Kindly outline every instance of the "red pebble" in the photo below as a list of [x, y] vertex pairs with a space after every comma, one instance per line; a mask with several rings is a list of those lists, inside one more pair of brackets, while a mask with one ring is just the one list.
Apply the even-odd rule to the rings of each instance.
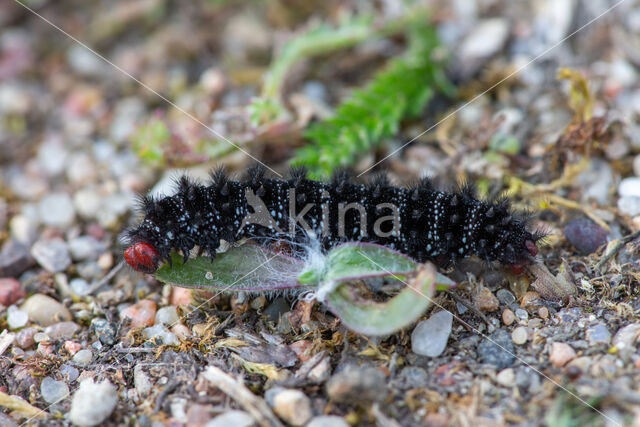
[[0, 304], [5, 306], [9, 306], [13, 304], [20, 299], [26, 297], [26, 292], [22, 288], [20, 284], [16, 279], [10, 278], [0, 278]]
[[130, 318], [131, 320], [130, 327], [146, 327], [154, 325], [157, 306], [155, 302], [151, 300], [145, 299], [124, 309], [121, 314], [121, 318]]
[[138, 271], [149, 274], [154, 272], [157, 270], [159, 261], [159, 254], [156, 248], [150, 244], [145, 242], [138, 242], [129, 247], [125, 250], [124, 257], [128, 264], [133, 268]]

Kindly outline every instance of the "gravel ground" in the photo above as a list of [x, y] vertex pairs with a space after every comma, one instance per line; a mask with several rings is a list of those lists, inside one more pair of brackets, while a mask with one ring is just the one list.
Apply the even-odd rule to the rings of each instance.
[[[364, 157], [356, 169], [364, 170], [424, 130], [433, 128], [386, 161], [384, 167], [395, 182], [409, 182], [427, 173], [445, 186], [464, 178], [510, 190], [516, 206], [537, 211], [536, 226], [550, 233], [539, 257], [552, 274], [514, 275], [469, 260], [446, 274], [459, 282], [457, 290], [436, 295], [436, 306], [415, 326], [383, 339], [364, 337], [349, 331], [321, 305], [279, 296], [217, 295], [174, 288], [122, 266], [121, 232], [136, 222], [136, 195], [146, 191], [165, 192], [179, 168], [201, 178], [217, 163], [239, 174], [252, 160], [239, 151], [203, 155], [198, 144], [229, 148], [202, 124], [234, 141], [278, 171], [285, 171], [293, 150], [302, 143], [300, 126], [252, 128], [245, 107], [258, 93], [273, 50], [315, 18], [337, 22], [339, 15], [372, 12], [370, 4], [273, 0], [260, 5], [252, 2], [147, 0], [90, 2], [36, 0], [24, 4], [105, 57], [108, 63], [12, 0], [1, 0], [0, 19], [0, 425], [278, 425], [340, 426], [351, 425], [640, 425], [640, 346], [638, 234], [640, 230], [640, 1], [542, 0], [530, 3], [501, 0], [428, 1], [442, 41], [452, 56], [448, 74], [459, 90], [457, 99], [437, 99], [419, 119], [404, 123], [398, 135], [378, 152]], [[296, 117], [321, 117], [368, 77], [391, 52], [402, 52], [403, 39], [375, 40], [344, 52], [307, 61], [290, 72], [284, 97]], [[159, 164], [135, 151], [132, 136], [144, 123], [156, 119], [167, 123], [172, 138]], [[578, 78], [558, 79], [559, 68], [578, 70], [588, 83], [591, 106], [586, 108]], [[377, 15], [392, 16], [399, 5], [393, 0], [378, 3]], [[557, 298], [549, 284], [563, 282], [573, 290], [569, 298]]]

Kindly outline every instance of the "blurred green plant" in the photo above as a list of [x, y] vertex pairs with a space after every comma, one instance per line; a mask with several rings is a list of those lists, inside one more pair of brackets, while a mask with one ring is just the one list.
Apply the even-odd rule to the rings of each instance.
[[139, 158], [148, 164], [156, 166], [163, 166], [165, 163], [164, 149], [171, 139], [171, 134], [169, 129], [165, 123], [159, 118], [152, 118], [136, 129], [130, 138], [134, 150], [137, 154]]
[[379, 144], [384, 139], [397, 133], [401, 120], [419, 115], [437, 91], [451, 96], [455, 90], [445, 76], [444, 68], [445, 58], [438, 56], [439, 42], [434, 28], [421, 19], [410, 24], [407, 33], [409, 45], [404, 55], [391, 61], [386, 68], [375, 75], [370, 83], [363, 89], [354, 90], [351, 96], [338, 106], [333, 117], [311, 126], [304, 135], [312, 142], [301, 148], [291, 162], [294, 165], [305, 165], [310, 171], [311, 177], [322, 178], [329, 176], [337, 169], [351, 166], [356, 160], [358, 155], [366, 152]]
[[[272, 251], [263, 247], [248, 244], [236, 247], [216, 256], [214, 261], [207, 257], [196, 257], [185, 264], [181, 255], [172, 253], [171, 263], [163, 265], [155, 274], [156, 279], [177, 286], [192, 288], [203, 288], [229, 292], [267, 292], [293, 290], [315, 292], [316, 298], [322, 302], [352, 330], [367, 335], [387, 335], [414, 323], [429, 307], [434, 291], [455, 286], [451, 280], [437, 272], [432, 264], [419, 264], [402, 254], [387, 247], [369, 243], [349, 242], [335, 248], [324, 255], [316, 254], [305, 261]], [[385, 302], [381, 303], [363, 299], [353, 286], [354, 282], [380, 277], [405, 283], [407, 287]]]
[[253, 125], [257, 126], [290, 117], [281, 101], [282, 87], [288, 73], [296, 63], [308, 58], [333, 52], [353, 46], [376, 37], [384, 37], [406, 31], [407, 25], [413, 22], [426, 19], [426, 11], [422, 9], [408, 9], [405, 14], [386, 23], [376, 24], [372, 16], [346, 16], [336, 27], [325, 22], [313, 25], [308, 30], [285, 43], [274, 59], [268, 71], [265, 75], [260, 97], [253, 100], [249, 107], [250, 118]]

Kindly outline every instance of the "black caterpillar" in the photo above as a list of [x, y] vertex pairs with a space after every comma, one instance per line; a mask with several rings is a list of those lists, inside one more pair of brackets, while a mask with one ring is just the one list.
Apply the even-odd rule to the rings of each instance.
[[177, 181], [178, 187], [175, 195], [161, 198], [143, 197], [140, 205], [145, 217], [140, 225], [126, 233], [130, 246], [125, 250], [125, 259], [134, 269], [147, 273], [155, 272], [161, 259], [170, 261], [169, 251], [180, 250], [186, 261], [195, 245], [213, 257], [222, 240], [234, 242], [244, 238], [284, 240], [303, 243], [311, 238], [318, 239], [325, 250], [345, 241], [364, 241], [381, 244], [404, 253], [419, 262], [431, 260], [443, 265], [474, 254], [487, 261], [510, 265], [515, 271], [530, 263], [538, 251], [536, 243], [543, 235], [527, 231], [528, 215], [511, 211], [509, 200], [479, 201], [472, 186], [465, 186], [455, 193], [435, 190], [427, 178], [410, 188], [393, 187], [385, 176], [378, 176], [367, 185], [352, 183], [347, 173], [337, 173], [330, 182], [320, 182], [307, 179], [305, 169], [294, 169], [287, 180], [265, 178], [263, 168], [255, 167], [249, 170], [243, 181], [230, 181], [222, 170], [212, 172], [209, 186], [200, 185], [183, 176]]

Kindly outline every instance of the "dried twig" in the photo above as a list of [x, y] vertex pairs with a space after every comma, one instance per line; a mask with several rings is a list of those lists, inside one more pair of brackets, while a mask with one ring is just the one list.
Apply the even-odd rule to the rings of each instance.
[[233, 399], [249, 413], [256, 421], [261, 426], [265, 427], [284, 426], [273, 413], [265, 401], [251, 392], [247, 387], [217, 367], [210, 365], [201, 375], [214, 386], [218, 388], [223, 392]]
[[628, 243], [634, 240], [640, 236], [640, 230], [631, 234], [618, 239], [611, 243], [607, 248], [600, 261], [596, 264], [595, 269], [599, 271], [604, 265], [607, 262], [623, 247]]
[[491, 325], [491, 324], [488, 318], [470, 302], [460, 297], [452, 291], [446, 291], [446, 293], [459, 303], [463, 305], [470, 310], [484, 321], [487, 325]]

